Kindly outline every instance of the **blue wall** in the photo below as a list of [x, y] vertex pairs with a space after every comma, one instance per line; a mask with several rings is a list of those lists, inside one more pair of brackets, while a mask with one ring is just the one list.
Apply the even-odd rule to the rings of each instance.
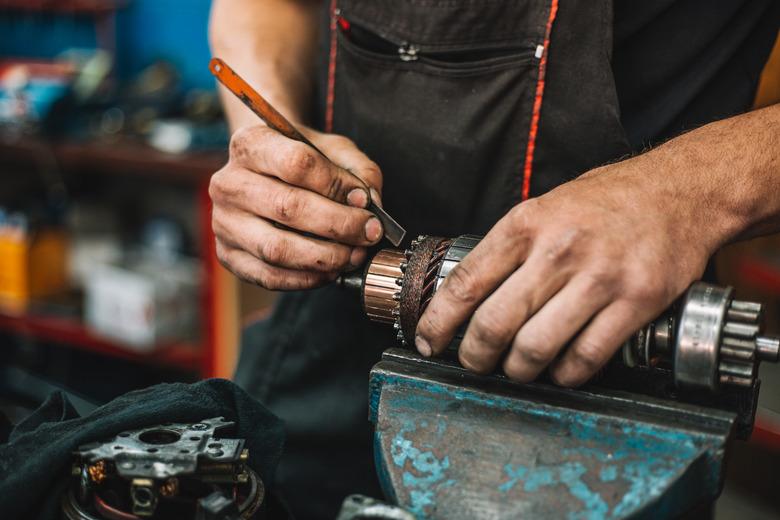
[[[120, 76], [125, 78], [133, 75], [156, 59], [164, 58], [177, 65], [186, 87], [214, 88], [214, 83], [208, 71], [207, 19], [211, 0], [130, 0], [130, 5], [119, 13], [117, 21], [117, 60]], [[10, 57], [51, 57], [70, 47], [95, 47], [95, 36], [92, 22], [88, 19], [75, 17], [0, 12], [0, 59]]]

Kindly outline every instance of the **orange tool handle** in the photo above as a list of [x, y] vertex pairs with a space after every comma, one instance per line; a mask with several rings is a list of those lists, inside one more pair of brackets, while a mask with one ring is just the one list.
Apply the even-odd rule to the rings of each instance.
[[303, 142], [316, 150], [321, 154], [325, 155], [301, 133], [280, 113], [227, 64], [219, 58], [212, 58], [210, 62], [209, 67], [213, 75], [231, 92], [267, 124], [271, 128], [291, 139]]

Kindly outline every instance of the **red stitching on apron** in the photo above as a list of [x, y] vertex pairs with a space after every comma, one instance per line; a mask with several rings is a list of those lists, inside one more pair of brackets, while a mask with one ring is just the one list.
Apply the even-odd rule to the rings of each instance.
[[558, 7], [558, 0], [552, 0], [549, 17], [546, 28], [543, 53], [540, 59], [537, 84], [526, 153], [523, 176], [522, 197], [522, 201], [528, 200], [530, 193], [530, 183], [532, 174], [535, 145], [536, 140], [545, 84], [545, 74], [552, 26], [556, 16]]
[[330, 13], [330, 44], [328, 73], [326, 102], [325, 125], [325, 131], [331, 133], [333, 129], [333, 121], [335, 94], [335, 79], [337, 51], [337, 19], [336, 15], [337, 5], [337, 0], [331, 0]]

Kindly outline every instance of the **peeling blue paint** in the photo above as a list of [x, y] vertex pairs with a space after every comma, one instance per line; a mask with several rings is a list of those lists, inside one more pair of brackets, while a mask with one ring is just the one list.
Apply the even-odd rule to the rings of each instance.
[[[474, 473], [473, 458], [482, 454], [482, 427], [472, 418], [484, 410], [516, 418], [520, 428], [511, 427], [516, 439], [524, 439], [516, 451], [510, 451], [494, 466], [501, 477], [493, 480], [492, 492], [516, 504], [524, 501], [531, 507], [540, 501], [554, 500], [561, 516], [576, 520], [624, 517], [647, 511], [648, 503], [664, 504], [654, 506], [673, 515], [680, 512], [680, 501], [659, 501], [697, 459], [695, 484], [697, 496], [713, 496], [717, 491], [717, 476], [720, 472], [722, 453], [710, 453], [722, 445], [722, 436], [692, 429], [677, 429], [628, 417], [619, 417], [536, 402], [528, 399], [475, 392], [466, 388], [383, 374], [380, 378], [372, 378], [371, 417], [376, 423], [380, 404], [380, 393], [387, 392], [382, 402], [382, 429], [377, 429], [378, 444], [388, 448], [381, 473], [391, 479], [401, 503], [421, 518], [439, 514], [442, 501], [451, 499], [454, 490], [444, 491], [449, 487], [470, 482]], [[494, 443], [493, 454], [503, 449]]]
[[600, 471], [600, 480], [603, 482], [610, 482], [614, 481], [617, 477], [617, 466], [604, 466]]
[[[456, 482], [452, 479], [446, 479], [446, 472], [450, 466], [449, 457], [438, 458], [432, 451], [423, 451], [414, 446], [413, 442], [404, 436], [417, 430], [417, 426], [411, 421], [405, 421], [404, 425], [398, 433], [393, 437], [391, 445], [391, 454], [394, 465], [403, 470], [402, 477], [403, 486], [410, 490], [410, 497], [412, 501], [411, 511], [418, 516], [424, 516], [429, 508], [435, 505], [434, 497], [441, 487], [451, 486]], [[420, 422], [420, 426], [424, 428], [428, 426], [428, 422], [424, 420]], [[438, 428], [439, 437], [443, 434], [446, 428]], [[410, 471], [410, 467], [415, 471]]]
[[598, 493], [590, 490], [581, 477], [588, 472], [584, 465], [578, 462], [566, 462], [566, 463], [550, 466], [527, 467], [522, 465], [515, 467], [511, 464], [504, 465], [504, 471], [510, 479], [500, 486], [501, 491], [507, 492], [519, 482], [524, 481], [523, 490], [529, 493], [533, 493], [546, 486], [564, 485], [572, 495], [583, 503], [584, 508], [579, 511], [572, 512], [567, 516], [572, 519], [594, 520], [604, 518], [609, 510], [609, 506]]

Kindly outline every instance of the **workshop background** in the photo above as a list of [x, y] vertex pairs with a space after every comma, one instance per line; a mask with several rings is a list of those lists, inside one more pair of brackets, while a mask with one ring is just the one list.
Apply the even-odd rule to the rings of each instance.
[[[273, 295], [237, 281], [216, 262], [210, 224], [208, 178], [225, 162], [228, 137], [208, 67], [209, 53], [206, 36], [210, 0], [0, 0], [0, 406], [18, 420], [55, 388], [68, 391], [78, 406], [102, 403], [128, 391], [164, 381], [193, 381], [212, 376], [229, 377], [236, 361], [240, 326], [267, 314]], [[716, 518], [780, 518], [777, 491], [780, 481], [780, 367], [766, 362], [762, 368], [763, 390], [753, 440], [734, 449], [726, 491], [718, 504]], [[721, 282], [735, 285], [741, 298], [768, 302], [768, 331], [780, 331], [780, 238], [771, 237], [727, 248], [717, 259]], [[756, 102], [759, 107], [780, 100], [780, 44], [765, 71]]]

